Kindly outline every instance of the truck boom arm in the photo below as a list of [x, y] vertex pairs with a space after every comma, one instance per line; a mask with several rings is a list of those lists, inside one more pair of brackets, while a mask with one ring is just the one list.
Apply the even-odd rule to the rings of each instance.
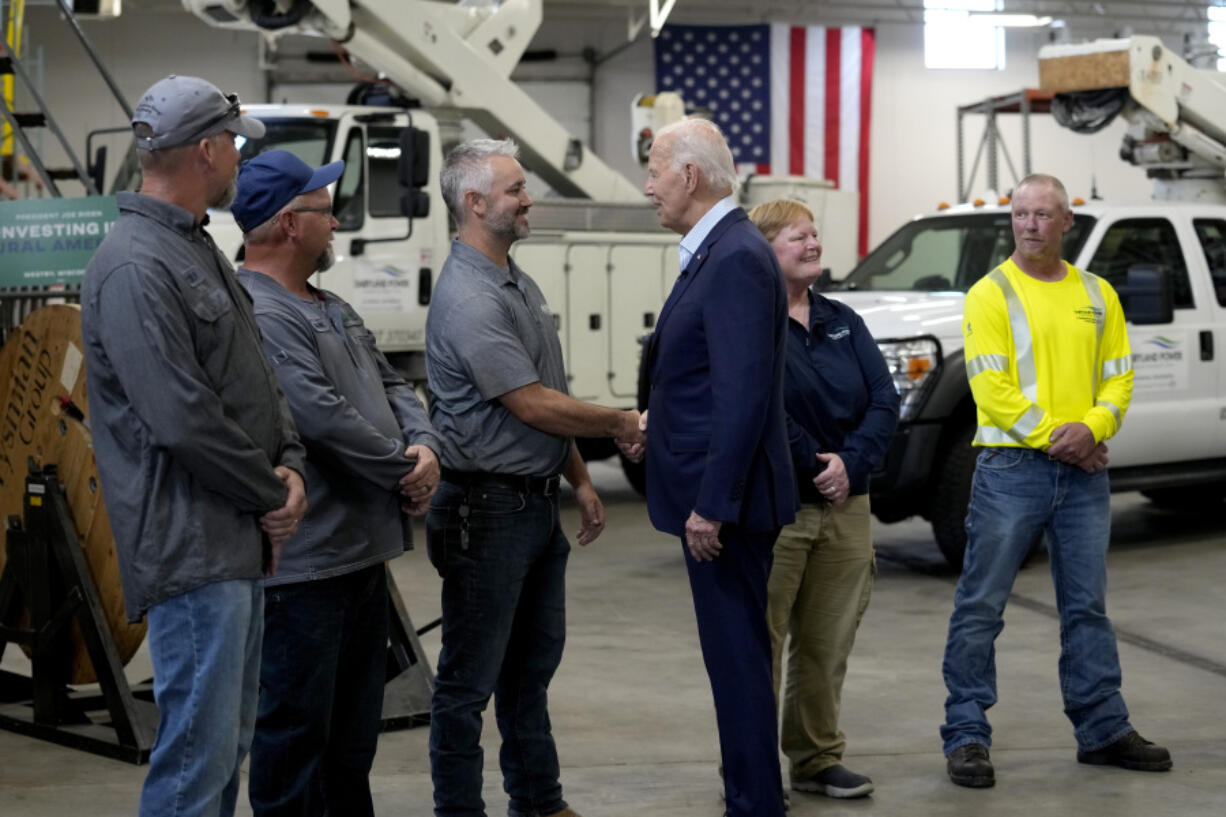
[[268, 36], [295, 33], [332, 38], [431, 108], [453, 108], [490, 134], [513, 137], [522, 149], [526, 164], [562, 195], [612, 201], [642, 201], [642, 194], [632, 183], [589, 151], [509, 78], [541, 22], [541, 0], [504, 0], [500, 4], [462, 5], [428, 0], [183, 0], [185, 8], [215, 27], [259, 31]]
[[1044, 46], [1039, 53], [1040, 83], [1042, 90], [1060, 95], [1077, 95], [1117, 88], [1125, 94], [1119, 110], [1133, 126], [1120, 153], [1125, 159], [1158, 172], [1150, 174], [1170, 178], [1212, 178], [1221, 183], [1226, 165], [1226, 75], [1218, 71], [1196, 68], [1164, 46], [1156, 36], [1134, 36], [1129, 38]]

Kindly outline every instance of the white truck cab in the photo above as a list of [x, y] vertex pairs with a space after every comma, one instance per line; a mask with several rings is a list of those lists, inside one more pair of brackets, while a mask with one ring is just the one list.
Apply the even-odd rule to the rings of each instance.
[[[1127, 206], [1094, 202], [1074, 207], [1074, 225], [1065, 238], [1064, 257], [1126, 292], [1129, 269], [1144, 267], [1164, 269], [1173, 307], [1166, 322], [1128, 325], [1135, 375], [1133, 398], [1120, 433], [1109, 441], [1112, 490], [1141, 490], [1159, 502], [1188, 502], [1226, 495], [1226, 251], [1226, 205], [1154, 201]], [[975, 207], [967, 205], [910, 221], [882, 243], [829, 296], [850, 304], [863, 318], [884, 353], [902, 397], [901, 423], [884, 465], [872, 476], [871, 493], [874, 513], [885, 522], [919, 514], [931, 521], [938, 545], [951, 563], [959, 566], [965, 546], [964, 521], [974, 463], [975, 412], [964, 368], [961, 320], [965, 291], [1014, 251], [1009, 205]]]

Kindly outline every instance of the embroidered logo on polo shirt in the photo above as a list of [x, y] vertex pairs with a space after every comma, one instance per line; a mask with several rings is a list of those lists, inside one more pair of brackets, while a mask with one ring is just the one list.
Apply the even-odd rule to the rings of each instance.
[[832, 331], [827, 332], [827, 337], [832, 340], [840, 340], [850, 336], [850, 328], [846, 325], [840, 325], [835, 327], [834, 327]]

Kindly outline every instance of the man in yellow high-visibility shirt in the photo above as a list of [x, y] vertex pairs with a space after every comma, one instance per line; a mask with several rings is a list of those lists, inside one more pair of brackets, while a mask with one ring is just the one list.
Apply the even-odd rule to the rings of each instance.
[[1012, 223], [1016, 247], [1011, 257], [972, 287], [966, 298], [963, 325], [967, 374], [977, 407], [978, 429], [973, 445], [980, 447], [967, 521], [968, 544], [949, 629], [942, 671], [949, 693], [942, 733], [949, 777], [959, 786], [988, 787], [996, 782], [988, 751], [992, 732], [985, 713], [997, 700], [994, 641], [1003, 626], [1002, 613], [1021, 562], [1039, 536], [1046, 536], [1060, 617], [1061, 652], [1059, 671], [1065, 711], [1074, 726], [1079, 762], [1150, 771], [1171, 769], [1170, 752], [1143, 739], [1132, 727], [1120, 692], [1121, 672], [1114, 632], [1105, 612], [1106, 558], [1110, 529], [1109, 489], [1105, 440], [1118, 431], [1130, 402], [1133, 374], [1124, 317], [1117, 294], [1108, 283], [1061, 260], [1062, 238], [1074, 223], [1066, 191], [1057, 178], [1036, 173], [1020, 181], [1012, 200]]

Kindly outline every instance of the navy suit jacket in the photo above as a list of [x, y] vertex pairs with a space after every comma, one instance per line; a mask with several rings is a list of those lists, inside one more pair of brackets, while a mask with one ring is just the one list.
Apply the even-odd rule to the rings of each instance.
[[749, 531], [769, 531], [793, 522], [797, 503], [783, 400], [783, 385], [787, 338], [786, 294], [774, 250], [739, 207], [719, 221], [690, 260], [663, 307], [647, 353], [650, 384], [647, 454], [647, 498], [651, 522], [660, 531], [681, 536], [691, 511], [713, 521], [736, 524]]

